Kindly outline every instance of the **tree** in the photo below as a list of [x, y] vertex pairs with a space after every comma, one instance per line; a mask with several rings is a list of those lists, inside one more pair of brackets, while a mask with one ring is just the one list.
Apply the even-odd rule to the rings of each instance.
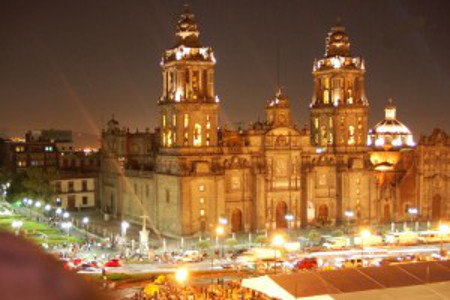
[[256, 243], [261, 245], [267, 242], [267, 239], [265, 235], [258, 235], [255, 240]]
[[319, 243], [321, 239], [321, 236], [318, 231], [314, 230], [311, 230], [308, 235], [308, 239], [309, 239], [311, 243], [315, 245]]
[[57, 172], [51, 169], [35, 168], [29, 168], [26, 170], [25, 177], [22, 183], [24, 191], [27, 196], [37, 200], [38, 199], [42, 200], [46, 202], [50, 201], [52, 196], [54, 192], [52, 187], [51, 182], [57, 178]]
[[342, 230], [338, 229], [336, 230], [335, 230], [330, 234], [334, 237], [342, 237], [344, 234]]
[[233, 238], [230, 238], [226, 240], [226, 245], [232, 249], [233, 248], [238, 244], [238, 241], [237, 240]]
[[207, 240], [202, 240], [197, 243], [197, 247], [202, 250], [205, 250], [209, 248], [210, 246], [210, 242]]

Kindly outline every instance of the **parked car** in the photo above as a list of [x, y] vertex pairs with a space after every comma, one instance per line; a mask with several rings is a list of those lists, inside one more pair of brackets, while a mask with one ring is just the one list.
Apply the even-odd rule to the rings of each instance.
[[120, 261], [119, 259], [115, 258], [110, 260], [105, 263], [105, 267], [119, 267], [121, 266]]
[[203, 256], [199, 251], [193, 250], [187, 250], [189, 251], [185, 251], [182, 255], [174, 257], [175, 262], [180, 263], [200, 262], [203, 260]]
[[316, 269], [318, 266], [318, 262], [317, 258], [313, 257], [306, 257], [299, 261], [295, 264], [294, 269], [295, 271], [302, 270], [309, 270]]

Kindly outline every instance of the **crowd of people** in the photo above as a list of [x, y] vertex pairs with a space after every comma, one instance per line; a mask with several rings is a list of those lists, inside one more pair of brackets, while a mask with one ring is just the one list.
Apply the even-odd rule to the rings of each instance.
[[252, 290], [242, 288], [239, 281], [231, 281], [224, 284], [217, 284], [204, 286], [200, 285], [195, 287], [189, 286], [183, 286], [167, 283], [154, 290], [150, 295], [145, 289], [140, 290], [130, 297], [122, 299], [131, 300], [207, 300], [211, 299], [222, 300], [250, 300], [267, 299], [266, 297]]

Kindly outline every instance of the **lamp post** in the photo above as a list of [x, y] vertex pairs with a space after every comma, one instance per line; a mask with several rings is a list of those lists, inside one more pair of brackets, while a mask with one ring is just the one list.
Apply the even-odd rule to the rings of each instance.
[[411, 217], [411, 228], [412, 230], [414, 223], [414, 219], [415, 221], [417, 214], [418, 216], [418, 209], [415, 207], [410, 207], [412, 208], [408, 208], [408, 213]]
[[274, 252], [275, 268], [275, 275], [277, 272], [277, 252], [278, 248], [282, 246], [284, 244], [284, 240], [283, 236], [279, 235], [275, 235], [272, 241], [272, 244], [275, 250]]
[[[176, 270], [175, 277], [176, 281], [181, 285], [179, 286], [185, 287], [185, 285], [188, 279], [188, 270], [185, 268], [183, 267]], [[184, 299], [186, 299], [186, 291], [182, 292], [185, 294], [184, 297], [185, 295]]]
[[370, 231], [366, 229], [364, 230], [362, 230], [360, 234], [361, 242], [361, 259], [364, 266], [364, 260], [363, 262], [364, 256], [364, 239], [369, 238], [371, 235]]
[[351, 210], [346, 210], [344, 214], [347, 219], [347, 234], [349, 233], [350, 225], [350, 219], [354, 217], [354, 212]]
[[61, 223], [62, 230], [63, 229], [67, 231], [67, 235], [69, 235], [70, 229], [72, 227], [72, 223], [70, 222], [65, 222]]
[[439, 228], [441, 240], [440, 251], [441, 256], [445, 256], [446, 254], [446, 252], [444, 248], [444, 235], [448, 234], [450, 230], [450, 229], [449, 225], [445, 224], [444, 224], [439, 227]]
[[68, 219], [70, 216], [71, 215], [67, 212], [64, 212], [62, 215], [63, 219]]
[[20, 229], [23, 225], [23, 221], [18, 220], [14, 220], [16, 221], [13, 221], [11, 225], [15, 230], [15, 232], [16, 236], [18, 236], [20, 231]]
[[220, 244], [221, 251], [221, 255], [222, 259], [224, 257], [223, 244], [223, 239], [221, 238], [224, 234], [225, 230], [224, 231], [224, 227], [219, 225], [219, 226], [216, 227], [216, 235], [219, 240]]
[[287, 226], [288, 234], [289, 236], [289, 233], [291, 225], [290, 225], [294, 219], [294, 216], [292, 214], [288, 214], [286, 216], [285, 214], [285, 219], [287, 222]]

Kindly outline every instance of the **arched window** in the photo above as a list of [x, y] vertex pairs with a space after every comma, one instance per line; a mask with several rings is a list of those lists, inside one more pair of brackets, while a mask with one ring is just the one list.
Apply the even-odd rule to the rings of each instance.
[[201, 146], [202, 144], [202, 126], [200, 124], [196, 123], [194, 127], [193, 136], [193, 145], [196, 146]]

